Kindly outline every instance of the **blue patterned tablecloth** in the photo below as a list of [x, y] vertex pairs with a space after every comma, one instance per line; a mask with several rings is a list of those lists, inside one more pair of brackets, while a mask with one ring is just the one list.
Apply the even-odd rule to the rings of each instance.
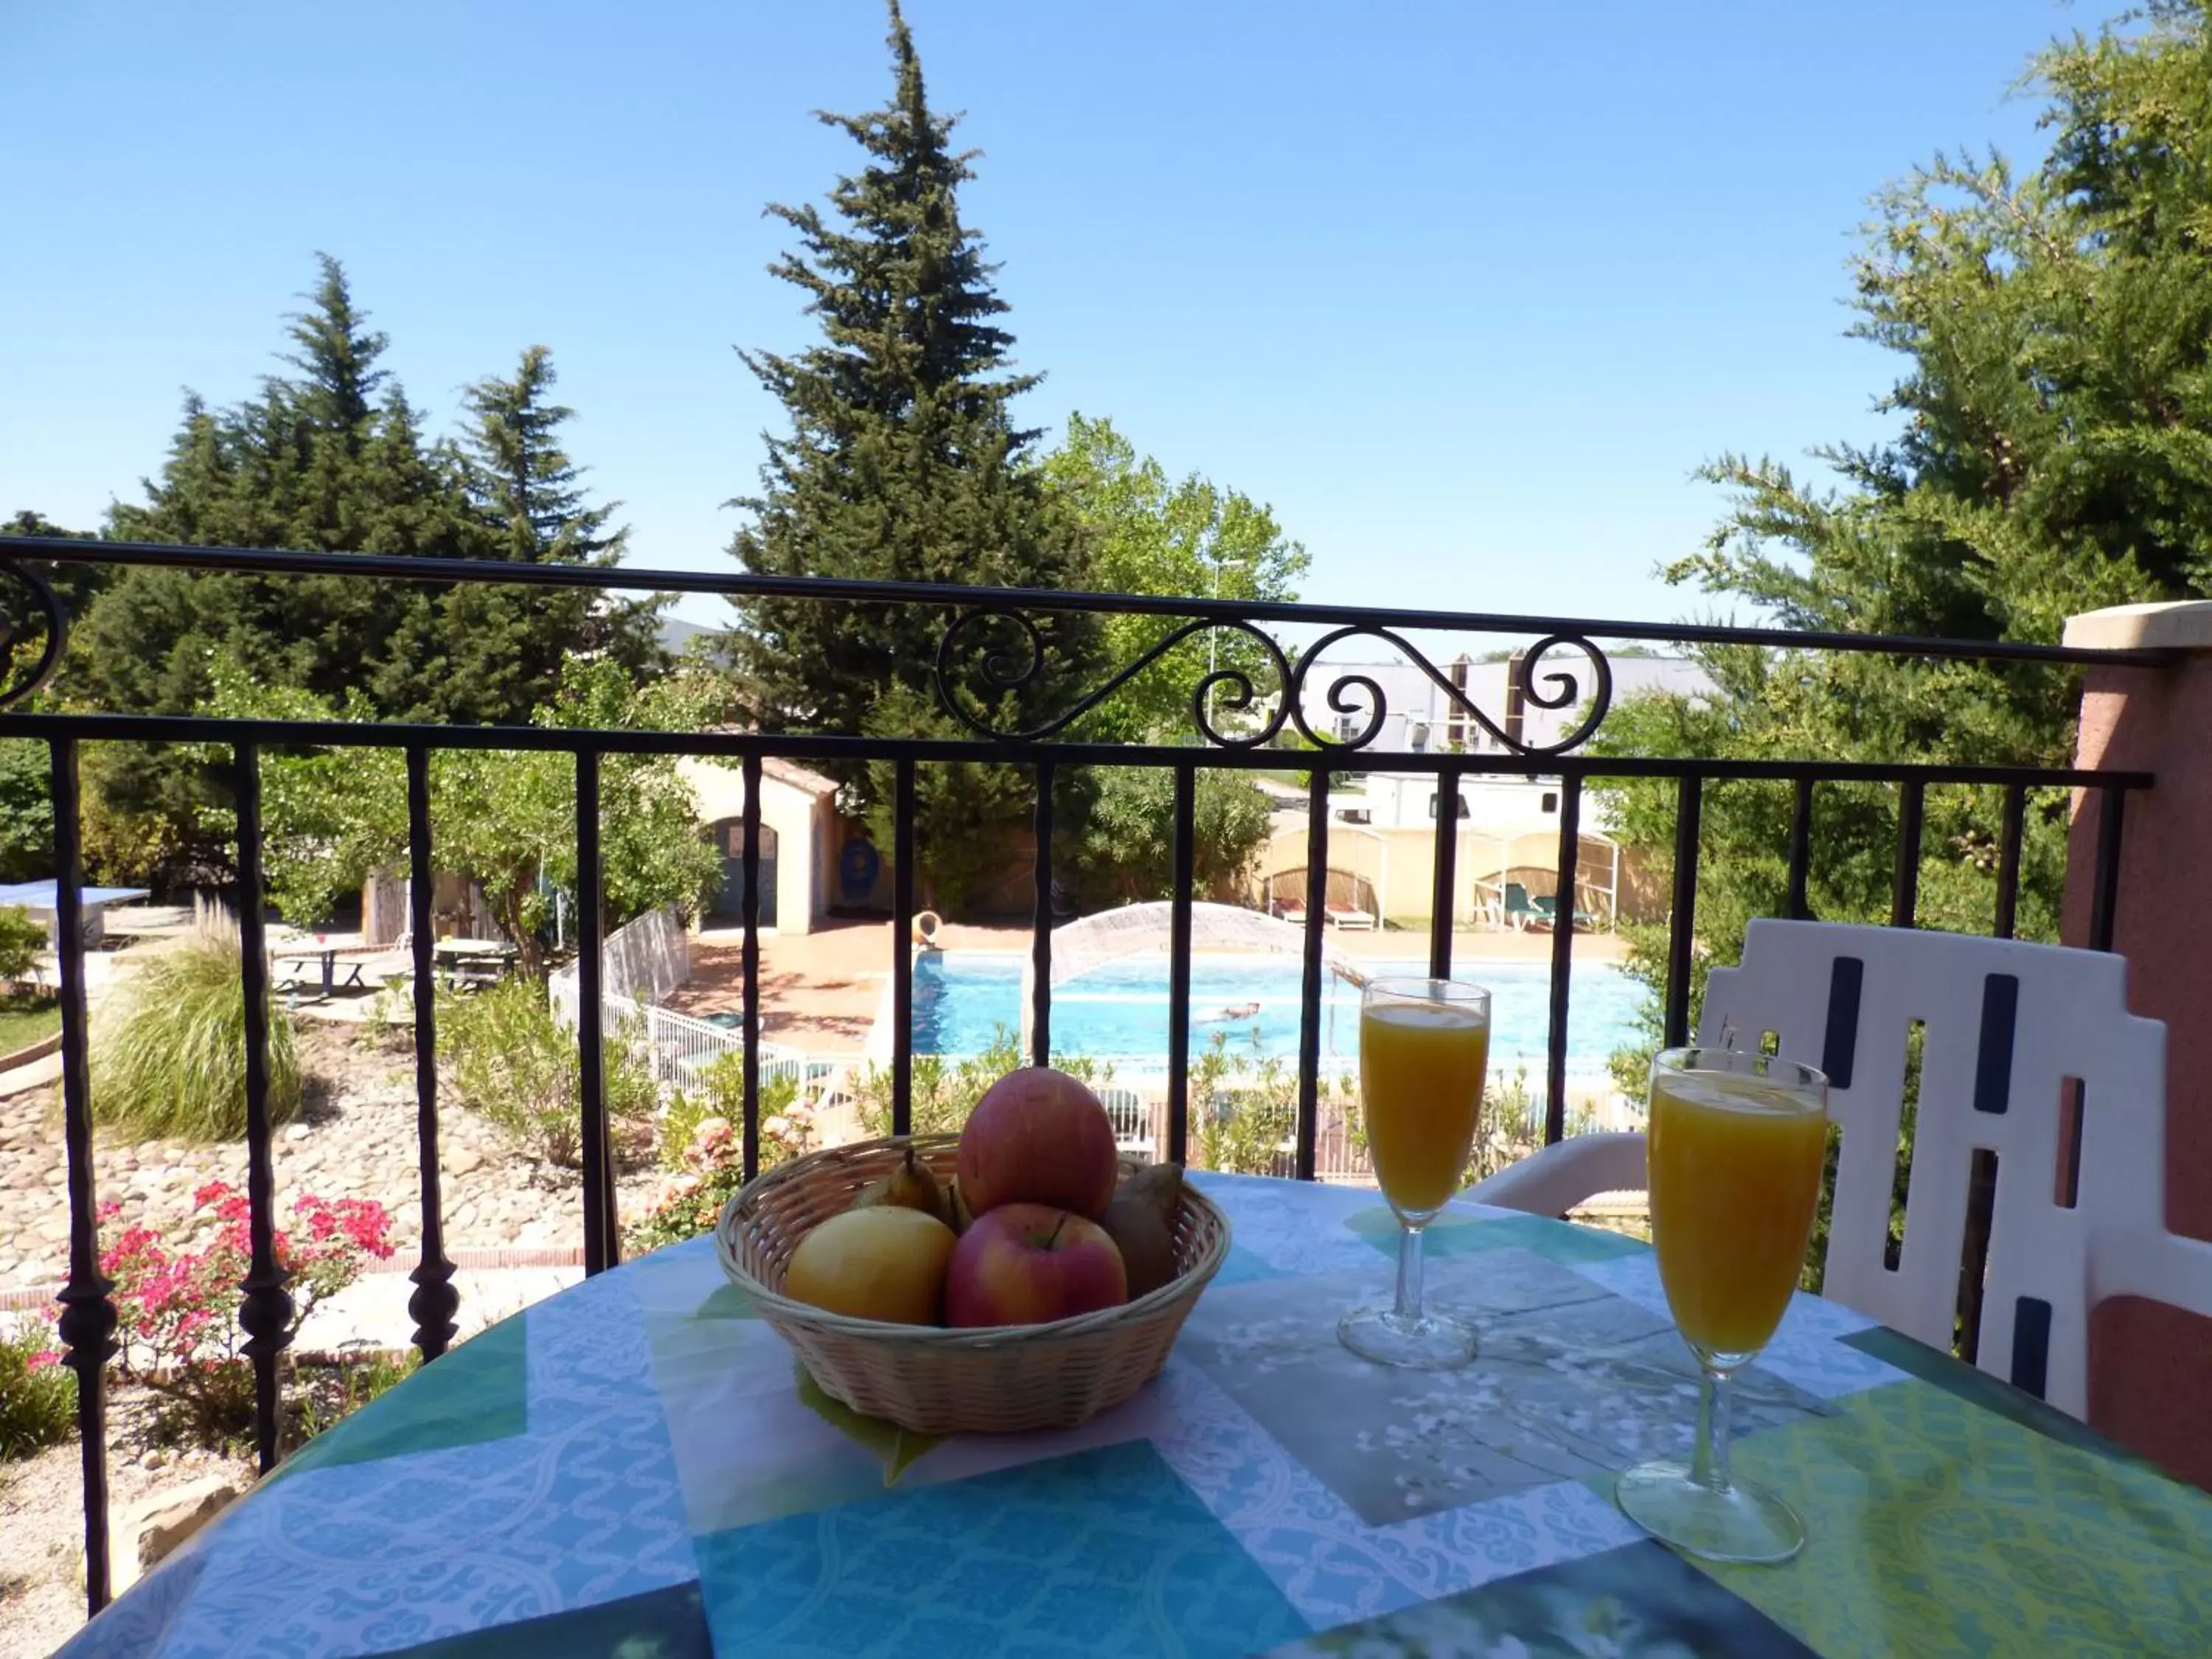
[[1808, 1522], [1808, 1550], [1781, 1568], [1700, 1569], [1644, 1537], [1608, 1499], [1620, 1468], [1689, 1445], [1697, 1382], [1643, 1246], [1547, 1220], [1455, 1206], [1430, 1235], [1431, 1297], [1477, 1316], [1485, 1351], [1469, 1371], [1428, 1376], [1369, 1366], [1334, 1340], [1342, 1310], [1388, 1294], [1395, 1228], [1370, 1191], [1199, 1176], [1231, 1218], [1235, 1245], [1161, 1377], [1130, 1404], [1069, 1433], [927, 1441], [848, 1413], [820, 1394], [723, 1277], [705, 1240], [654, 1253], [493, 1327], [313, 1442], [93, 1623], [64, 1651], [82, 1656], [647, 1656], [1382, 1655], [2193, 1654], [2212, 1650], [2212, 1498], [2162, 1478], [2037, 1402], [1829, 1303], [1801, 1297], [1737, 1396], [1738, 1466], [1786, 1492]]

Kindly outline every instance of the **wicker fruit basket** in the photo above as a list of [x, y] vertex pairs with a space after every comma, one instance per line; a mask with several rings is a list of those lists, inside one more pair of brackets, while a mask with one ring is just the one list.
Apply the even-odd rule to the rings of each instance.
[[875, 1140], [817, 1151], [756, 1178], [726, 1204], [714, 1233], [724, 1272], [799, 1354], [823, 1389], [854, 1410], [921, 1433], [1014, 1432], [1073, 1426], [1133, 1397], [1163, 1366], [1187, 1316], [1227, 1255], [1230, 1228], [1219, 1208], [1186, 1182], [1175, 1233], [1177, 1275], [1170, 1283], [1122, 1306], [1042, 1325], [964, 1329], [891, 1324], [846, 1317], [786, 1297], [781, 1292], [791, 1255], [810, 1228], [847, 1208], [854, 1194], [902, 1161], [909, 1143], [942, 1181], [955, 1173], [957, 1137], [940, 1135]]

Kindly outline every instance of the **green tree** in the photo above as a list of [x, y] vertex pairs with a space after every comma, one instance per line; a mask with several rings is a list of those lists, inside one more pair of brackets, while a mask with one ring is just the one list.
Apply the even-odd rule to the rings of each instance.
[[[2057, 42], [2033, 63], [2051, 147], [2041, 166], [2021, 177], [2002, 158], [1940, 158], [1885, 193], [1855, 268], [1858, 336], [1899, 355], [1901, 374], [1881, 404], [1899, 422], [1887, 441], [1815, 452], [1841, 484], [1820, 490], [1774, 461], [1723, 455], [1706, 471], [1734, 500], [1705, 548], [1668, 573], [1803, 629], [2053, 642], [2069, 614], [2114, 603], [2203, 596], [2212, 570], [2212, 39], [2203, 0], [2168, 0], [2135, 27]], [[2071, 750], [2076, 677], [2034, 665], [1906, 663], [1856, 653], [1706, 652], [1717, 686], [1712, 696], [1617, 710], [1600, 748], [1617, 752], [2064, 764]], [[1783, 911], [1790, 794], [1782, 787], [1729, 785], [1708, 792], [1702, 827], [1698, 939], [1713, 959], [1734, 960], [1747, 918]], [[1834, 784], [1819, 788], [1810, 874], [1813, 911], [1830, 920], [1887, 919], [1899, 821], [1895, 789]], [[2002, 798], [1995, 790], [1930, 790], [1921, 847], [1919, 919], [1926, 925], [1986, 932], [1993, 915]], [[2063, 877], [2064, 799], [2047, 791], [2030, 800], [2021, 874], [2020, 933], [2051, 937]], [[1671, 791], [1632, 784], [1611, 790], [1624, 835], [1664, 860], [1674, 826]], [[1656, 986], [1663, 958], [1645, 939], [1632, 966]]]
[[[1163, 769], [1112, 767], [1097, 771], [1086, 817], [1073, 842], [1070, 876], [1081, 898], [1096, 904], [1166, 899], [1172, 896], [1173, 775]], [[1235, 880], [1267, 837], [1271, 806], [1266, 795], [1243, 776], [1202, 769], [1196, 773], [1193, 802], [1194, 892], [1202, 898]]]
[[[303, 309], [288, 319], [289, 349], [253, 398], [220, 410], [191, 395], [165, 466], [142, 502], [115, 507], [109, 531], [127, 539], [530, 562], [611, 565], [623, 544], [611, 507], [592, 504], [560, 435], [573, 412], [550, 399], [555, 372], [544, 347], [526, 350], [513, 380], [488, 379], [470, 388], [463, 442], [429, 440], [404, 390], [380, 365], [388, 343], [356, 301], [343, 268], [326, 254]], [[82, 617], [58, 693], [66, 702], [103, 710], [178, 712], [226, 700], [214, 679], [222, 664], [256, 685], [292, 691], [359, 718], [523, 724], [557, 694], [564, 659], [575, 654], [615, 661], [635, 675], [665, 664], [655, 639], [659, 603], [605, 603], [589, 590], [203, 573], [135, 567], [121, 574]], [[86, 753], [87, 859], [105, 875], [162, 879], [222, 874], [231, 854], [214, 829], [229, 812], [228, 756], [128, 745]]]
[[[573, 892], [576, 883], [575, 761], [564, 751], [434, 750], [430, 775], [434, 854], [438, 869], [479, 886], [530, 975], [543, 975], [554, 890]], [[310, 927], [328, 918], [338, 900], [377, 870], [404, 863], [408, 847], [404, 763], [398, 750], [336, 746], [267, 754], [262, 763], [264, 874], [270, 899], [290, 922]], [[700, 833], [695, 799], [669, 756], [608, 755], [602, 758], [600, 805], [603, 883], [609, 928], [664, 905], [689, 913], [720, 872], [719, 862]], [[708, 721], [722, 694], [718, 682], [697, 672], [668, 676], [640, 688], [610, 659], [572, 661], [554, 697], [535, 716], [538, 725], [617, 730], [696, 730]], [[295, 690], [260, 686], [233, 665], [217, 664], [210, 713], [226, 717], [360, 720], [374, 715], [358, 695], [342, 709]]]
[[[613, 522], [620, 503], [592, 504], [562, 435], [575, 411], [551, 399], [556, 376], [549, 349], [535, 344], [524, 350], [512, 378], [488, 377], [468, 387], [461, 453], [465, 486], [480, 529], [479, 556], [520, 564], [554, 563], [612, 568], [623, 555], [629, 531]], [[464, 586], [445, 595], [420, 651], [469, 688], [476, 708], [462, 717], [518, 720], [554, 695], [564, 659], [580, 652], [610, 656], [639, 675], [667, 665], [656, 636], [662, 599], [617, 599], [592, 589]]]
[[[1140, 456], [1109, 419], [1091, 417], [1072, 414], [1062, 443], [1042, 462], [1045, 479], [1087, 533], [1089, 583], [1100, 591], [1261, 600], [1293, 600], [1310, 561], [1303, 545], [1284, 535], [1269, 507], [1194, 473], [1173, 481], [1155, 459]], [[1162, 739], [1193, 733], [1191, 699], [1209, 672], [1234, 669], [1249, 676], [1258, 696], [1279, 690], [1262, 647], [1242, 633], [1220, 629], [1187, 639], [1085, 719], [1085, 734], [1110, 740]], [[1116, 668], [1134, 662], [1180, 625], [1173, 617], [1115, 616], [1102, 622], [1105, 658]], [[1233, 713], [1217, 695], [1218, 720], [1228, 720]]]
[[[805, 294], [823, 338], [793, 356], [745, 351], [744, 361], [787, 411], [789, 431], [769, 438], [759, 494], [737, 502], [752, 514], [731, 550], [750, 573], [1062, 588], [1080, 584], [1080, 538], [1025, 456], [1036, 434], [1015, 425], [1011, 405], [1038, 377], [1012, 371], [1012, 337], [994, 319], [1004, 313], [981, 240], [959, 217], [957, 188], [972, 176], [971, 155], [950, 148], [953, 121], [931, 111], [913, 40], [894, 1], [889, 10], [896, 89], [887, 106], [862, 114], [819, 116], [861, 147], [864, 165], [830, 190], [829, 218], [811, 204], [769, 209], [796, 233], [799, 246], [769, 268]], [[932, 671], [948, 617], [928, 610], [749, 597], [729, 642], [743, 696], [763, 729], [927, 734], [959, 731], [935, 707]], [[1095, 655], [1095, 628], [1080, 615], [1040, 617], [1043, 668], [1022, 689], [1001, 696], [976, 651], [963, 662], [961, 694], [1026, 724], [1073, 697]], [[957, 795], [963, 824], [1010, 831], [995, 786], [981, 794], [939, 786], [927, 805], [934, 822]], [[866, 798], [882, 780], [859, 774], [847, 780]]]

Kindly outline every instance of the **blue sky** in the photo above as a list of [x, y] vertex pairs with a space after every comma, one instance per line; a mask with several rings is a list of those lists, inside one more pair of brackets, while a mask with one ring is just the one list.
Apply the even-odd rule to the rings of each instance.
[[[1111, 416], [1141, 449], [1267, 500], [1314, 554], [1309, 599], [1664, 619], [1705, 608], [1653, 572], [1698, 542], [1722, 503], [1690, 471], [1723, 448], [1783, 455], [1881, 429], [1869, 405], [1895, 370], [1875, 348], [1843, 339], [1848, 259], [1871, 193], [1939, 149], [1997, 143], [2018, 159], [2039, 154], [2034, 100], [2010, 92], [2034, 47], [2117, 9], [2093, 0], [1887, 0], [1526, 5], [1152, 0], [908, 0], [933, 99], [985, 152], [964, 210], [989, 240], [1024, 367], [1048, 372], [1026, 416], [1054, 428], [1072, 409]], [[731, 349], [805, 343], [796, 294], [763, 272], [787, 238], [761, 205], [818, 197], [855, 152], [808, 112], [874, 106], [890, 83], [875, 1], [317, 5], [0, 3], [0, 514], [25, 506], [84, 526], [159, 465], [184, 386], [224, 403], [252, 392], [319, 247], [343, 258], [409, 391], [436, 428], [453, 420], [461, 387], [538, 341], [552, 347], [595, 486], [625, 501], [636, 562], [716, 568], [776, 415]]]

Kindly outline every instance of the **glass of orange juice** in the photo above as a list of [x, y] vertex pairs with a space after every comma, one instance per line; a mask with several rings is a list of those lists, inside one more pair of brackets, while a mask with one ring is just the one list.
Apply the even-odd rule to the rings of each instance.
[[1651, 1071], [1647, 1129], [1651, 1235], [1670, 1311], [1704, 1374], [1693, 1461], [1650, 1462], [1621, 1474], [1616, 1492], [1622, 1510], [1655, 1535], [1691, 1555], [1725, 1562], [1775, 1562], [1794, 1557], [1805, 1541], [1802, 1522], [1780, 1496], [1757, 1486], [1731, 1480], [1728, 1469], [1729, 1383], [1769, 1342], [1797, 1285], [1818, 1205], [1827, 1144], [1826, 1078], [1811, 1067], [1773, 1055], [1685, 1048], [1658, 1054]]
[[1340, 1340], [1353, 1352], [1386, 1364], [1439, 1370], [1467, 1364], [1477, 1351], [1475, 1333], [1468, 1323], [1423, 1307], [1423, 1231], [1462, 1183], [1478, 1120], [1487, 1064], [1490, 1031], [1490, 994], [1480, 987], [1449, 980], [1418, 978], [1371, 980], [1364, 991], [1360, 1028], [1360, 1085], [1369, 1150], [1379, 1187], [1401, 1224], [1395, 1301], [1349, 1314], [1339, 1323]]

